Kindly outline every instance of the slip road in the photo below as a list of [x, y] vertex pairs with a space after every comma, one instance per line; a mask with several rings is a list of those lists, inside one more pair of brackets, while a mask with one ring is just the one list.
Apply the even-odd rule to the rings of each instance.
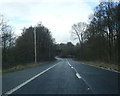
[[3, 75], [3, 94], [119, 94], [119, 84], [119, 73], [114, 72], [106, 70], [83, 64], [81, 64], [78, 62], [74, 61], [71, 59], [62, 59], [58, 62], [55, 62], [48, 64], [32, 68], [19, 71], [15, 72], [8, 73]]

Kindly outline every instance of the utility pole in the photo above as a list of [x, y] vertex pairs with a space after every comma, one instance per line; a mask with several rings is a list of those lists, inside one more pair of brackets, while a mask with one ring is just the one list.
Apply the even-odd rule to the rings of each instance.
[[50, 43], [49, 45], [49, 61], [51, 57], [50, 56], [51, 56], [50, 52], [51, 48], [50, 47]]
[[34, 27], [34, 49], [35, 47], [34, 52], [34, 60], [36, 64], [37, 62], [37, 54], [36, 50], [37, 52], [36, 47], [36, 27]]

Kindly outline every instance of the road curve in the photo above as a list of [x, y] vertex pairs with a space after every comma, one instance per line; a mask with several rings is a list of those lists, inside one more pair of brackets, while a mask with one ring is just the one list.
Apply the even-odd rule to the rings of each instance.
[[74, 61], [71, 59], [61, 59], [60, 62], [56, 62], [48, 64], [38, 67], [28, 69], [16, 72], [14, 72], [3, 75], [3, 93], [12, 94], [118, 94], [119, 92], [118, 87], [119, 81], [118, 79], [119, 75], [118, 73], [105, 70], [91, 66], [83, 64], [81, 64], [78, 62]]

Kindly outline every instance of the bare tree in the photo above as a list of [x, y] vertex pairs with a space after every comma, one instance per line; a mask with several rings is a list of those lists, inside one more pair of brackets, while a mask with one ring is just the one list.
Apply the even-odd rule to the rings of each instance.
[[0, 15], [0, 37], [2, 40], [1, 44], [2, 42], [1, 46], [2, 44], [2, 58], [3, 64], [6, 63], [8, 56], [9, 55], [10, 55], [8, 50], [13, 47], [14, 43], [15, 43], [15, 39], [14, 34], [12, 30], [12, 27], [6, 23], [8, 22], [6, 19], [3, 15]]
[[83, 35], [87, 27], [87, 24], [84, 22], [80, 22], [78, 23], [73, 25], [72, 28], [72, 34], [74, 38], [74, 39], [78, 39], [80, 44], [82, 44], [84, 42]]
[[2, 46], [3, 48], [12, 47], [14, 42], [15, 36], [14, 38], [14, 33], [11, 26], [7, 24], [8, 21], [6, 19], [3, 15], [0, 15], [0, 35], [2, 39]]

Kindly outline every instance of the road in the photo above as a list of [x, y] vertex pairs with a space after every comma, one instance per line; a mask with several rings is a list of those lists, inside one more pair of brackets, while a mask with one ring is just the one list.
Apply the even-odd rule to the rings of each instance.
[[110, 71], [101, 69], [99, 68], [84, 64], [82, 64], [76, 61], [74, 61], [71, 59], [61, 59], [60, 61], [52, 62], [54, 63], [46, 64], [41, 66], [23, 70], [15, 72], [8, 73], [3, 75], [2, 80], [3, 78], [3, 93], [10, 94], [118, 94], [119, 92], [118, 87], [120, 74], [115, 72]]

